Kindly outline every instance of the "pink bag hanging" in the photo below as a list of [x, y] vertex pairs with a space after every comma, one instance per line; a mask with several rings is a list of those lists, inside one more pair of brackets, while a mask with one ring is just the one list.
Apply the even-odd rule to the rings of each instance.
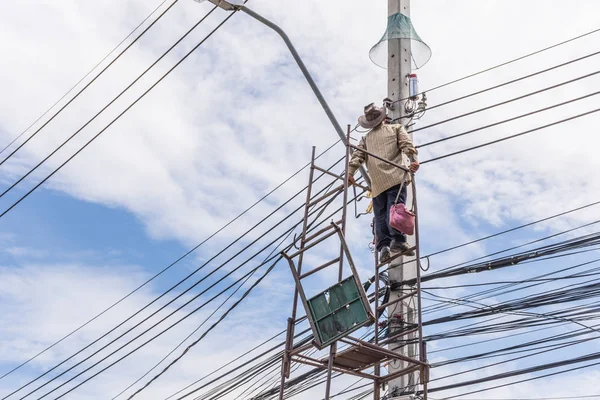
[[408, 235], [413, 235], [415, 227], [415, 215], [412, 210], [408, 210], [405, 204], [399, 203], [398, 204], [398, 200], [400, 193], [402, 187], [401, 186], [396, 197], [395, 204], [390, 207], [389, 222], [390, 226], [398, 231]]

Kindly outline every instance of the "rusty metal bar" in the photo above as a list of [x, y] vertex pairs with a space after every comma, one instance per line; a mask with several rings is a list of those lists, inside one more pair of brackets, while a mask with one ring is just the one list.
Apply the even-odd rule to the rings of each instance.
[[293, 356], [301, 353], [313, 347], [313, 343], [309, 343], [294, 349], [290, 352], [290, 356]]
[[353, 186], [355, 186], [364, 190], [365, 191], [370, 191], [370, 188], [357, 183], [354, 183]]
[[301, 255], [306, 251], [313, 247], [332, 236], [336, 234], [336, 231], [333, 231], [324, 236], [318, 240], [312, 243], [289, 256], [290, 259], [294, 258], [299, 255]]
[[394, 300], [387, 303], [383, 304], [377, 308], [377, 311], [383, 310], [389, 306], [393, 305], [417, 294], [416, 290], [408, 293]]
[[381, 263], [380, 263], [376, 266], [379, 267], [386, 265], [390, 263], [396, 259], [400, 257], [405, 255], [408, 251], [417, 249], [416, 248], [416, 246], [413, 246], [403, 252], [397, 254], [393, 256], [385, 262]]
[[[420, 372], [421, 374], [421, 379], [423, 387], [423, 396], [424, 400], [427, 400], [428, 392], [429, 375], [430, 371], [430, 367], [428, 365], [427, 367], [423, 367]], [[426, 342], [424, 340], [423, 345], [423, 357], [426, 362], [427, 360]]]
[[396, 359], [402, 360], [407, 362], [419, 365], [427, 365], [427, 364], [409, 357], [402, 355], [372, 344], [350, 336], [345, 337], [339, 340], [348, 344], [352, 344], [351, 341], [355, 341], [358, 345], [368, 348], [372, 350]]
[[325, 400], [330, 400], [331, 383], [333, 367], [334, 358], [336, 353], [336, 343], [333, 343], [330, 347], [327, 370], [327, 379], [326, 383]]
[[[282, 371], [282, 385], [284, 384], [285, 378], [289, 378], [290, 374], [290, 353], [292, 349], [293, 345], [293, 338], [291, 335], [293, 328], [294, 322], [292, 318], [288, 318], [287, 323], [287, 329], [285, 345], [285, 351], [283, 356]], [[284, 395], [281, 392], [280, 395]]]
[[[299, 295], [306, 308], [307, 300], [304, 290], [301, 285], [298, 273], [294, 264], [291, 258], [286, 254], [282, 253], [283, 257], [288, 261], [296, 286], [296, 291]], [[316, 328], [311, 318], [307, 314], [307, 318], [313, 332], [315, 332]], [[296, 308], [294, 311], [292, 318], [294, 321]], [[317, 340], [317, 338], [314, 339]]]
[[402, 370], [395, 372], [397, 373], [390, 374], [382, 378], [382, 381], [385, 382], [392, 380], [399, 377], [413, 372], [419, 369], [421, 367], [413, 365]]
[[285, 346], [285, 350], [282, 358], [281, 375], [280, 384], [279, 399], [283, 400], [284, 396], [284, 387], [286, 378], [289, 378], [290, 374], [291, 356], [289, 351], [291, 347], [290, 344], [293, 340], [290, 336], [293, 330], [294, 321], [290, 316], [287, 321], [287, 328]]
[[406, 167], [396, 163], [377, 155], [370, 152], [364, 149], [363, 149], [351, 144], [347, 145], [356, 150], [358, 150], [375, 158], [385, 162], [391, 165], [403, 170], [407, 172], [411, 171]]
[[326, 268], [340, 261], [339, 257], [319, 266], [301, 275], [300, 274], [300, 279], [303, 279], [309, 276]]
[[[307, 188], [307, 192], [305, 204], [304, 216], [303, 225], [300, 248], [302, 249], [304, 246], [308, 224], [308, 220], [309, 208], [308, 204], [310, 200], [312, 192], [312, 186], [314, 175], [314, 163], [315, 159], [316, 147], [313, 145], [311, 155], [311, 168], [309, 174], [309, 183]], [[299, 287], [296, 286], [294, 294], [292, 317], [295, 321], [297, 311]], [[303, 261], [302, 255], [298, 261], [297, 273], [301, 275], [302, 259]], [[287, 259], [292, 265], [291, 260]]]
[[[327, 227], [323, 228], [315, 233], [309, 236], [305, 239], [305, 244], [309, 242], [327, 231], [334, 228], [333, 227], [332, 224], [328, 224]], [[340, 221], [335, 222], [335, 224], [340, 224], [342, 220], [338, 220]]]
[[[338, 367], [334, 365], [332, 368], [333, 371], [344, 373], [367, 379], [376, 380], [380, 378], [380, 377], [365, 373], [361, 372]], [[311, 366], [323, 369], [327, 369], [327, 366], [318, 360], [302, 355], [297, 355], [295, 361], [301, 363]]]
[[342, 179], [344, 178], [331, 172], [315, 165], [315, 169], [323, 173], [331, 176], [337, 179]]
[[[341, 231], [344, 236], [346, 232], [347, 205], [348, 199], [348, 187], [349, 171], [350, 149], [347, 145], [346, 147], [345, 158], [344, 172], [343, 185], [343, 198]], [[344, 253], [344, 246], [340, 243], [339, 267], [338, 274], [338, 281], [342, 280], [343, 273]], [[347, 139], [346, 143], [350, 143], [351, 126], [347, 124]]]
[[316, 204], [331, 196], [335, 194], [337, 194], [342, 190], [343, 190], [344, 185], [339, 185], [333, 189], [329, 192], [308, 203], [308, 206], [311, 207]]

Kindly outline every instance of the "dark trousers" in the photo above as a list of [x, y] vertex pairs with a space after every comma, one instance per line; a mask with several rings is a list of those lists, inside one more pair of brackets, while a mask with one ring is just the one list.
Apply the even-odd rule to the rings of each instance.
[[406, 235], [394, 229], [389, 226], [389, 213], [391, 206], [395, 204], [396, 197], [400, 189], [400, 195], [398, 198], [398, 202], [404, 204], [406, 203], [407, 190], [405, 185], [399, 185], [392, 187], [373, 198], [373, 208], [375, 219], [375, 225], [376, 247], [379, 252], [383, 247], [390, 246], [392, 239], [395, 239], [397, 243], [406, 242]]

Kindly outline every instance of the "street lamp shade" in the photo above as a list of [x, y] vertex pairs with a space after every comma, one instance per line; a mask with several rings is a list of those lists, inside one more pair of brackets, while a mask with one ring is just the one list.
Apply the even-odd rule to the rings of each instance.
[[422, 40], [416, 32], [409, 17], [399, 12], [388, 17], [388, 23], [386, 31], [380, 41], [371, 48], [369, 55], [372, 62], [383, 68], [387, 68], [388, 56], [388, 40], [401, 39], [410, 40], [410, 45], [411, 63], [412, 69], [419, 69], [428, 62], [432, 54], [430, 47]]

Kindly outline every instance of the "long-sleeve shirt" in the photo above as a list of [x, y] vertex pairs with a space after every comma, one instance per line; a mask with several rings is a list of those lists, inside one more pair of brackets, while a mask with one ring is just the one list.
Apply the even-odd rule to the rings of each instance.
[[[403, 154], [407, 156], [410, 161], [417, 161], [417, 155], [418, 153], [404, 127], [399, 124], [381, 124], [380, 126], [367, 133], [360, 141], [357, 147], [363, 149], [383, 158], [404, 166], [408, 167], [409, 164]], [[401, 183], [406, 183], [410, 182], [410, 173], [389, 164], [374, 157], [370, 157], [362, 151], [356, 150], [352, 155], [349, 165], [349, 172], [352, 176], [360, 166], [366, 162], [369, 176], [371, 180], [371, 188], [372, 196], [375, 197], [388, 189]]]

